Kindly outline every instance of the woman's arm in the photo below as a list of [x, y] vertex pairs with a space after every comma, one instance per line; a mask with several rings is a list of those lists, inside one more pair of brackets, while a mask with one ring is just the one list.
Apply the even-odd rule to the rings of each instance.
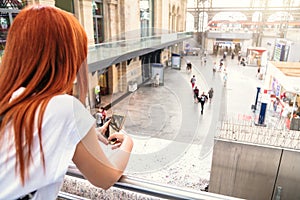
[[101, 188], [106, 189], [112, 186], [115, 182], [119, 180], [125, 169], [127, 165], [133, 145], [132, 139], [124, 131], [114, 134], [113, 137], [117, 138], [120, 143], [120, 148], [116, 149], [111, 159], [107, 158], [100, 146], [98, 140], [95, 127], [93, 126], [89, 131], [85, 137], [79, 142], [76, 148], [75, 153], [73, 157], [73, 161], [81, 172], [86, 178], [89, 181], [94, 185]]

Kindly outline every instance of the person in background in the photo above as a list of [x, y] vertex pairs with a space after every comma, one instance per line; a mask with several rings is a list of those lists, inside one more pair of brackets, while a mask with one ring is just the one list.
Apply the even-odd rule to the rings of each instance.
[[213, 64], [213, 69], [212, 67], [213, 72], [213, 76], [214, 75], [218, 68], [217, 64], [216, 63], [215, 61]]
[[101, 122], [102, 120], [101, 125], [101, 126], [106, 122], [107, 118], [107, 112], [105, 108], [103, 107], [101, 107], [99, 111], [100, 111], [101, 115]]
[[238, 51], [238, 64], [239, 66], [241, 62], [241, 58], [242, 56], [241, 51]]
[[201, 115], [203, 115], [204, 108], [204, 104], [206, 103], [208, 99], [207, 94], [206, 96], [204, 91], [201, 96], [198, 97], [198, 102], [200, 102], [201, 106]]
[[188, 59], [186, 62], [186, 70], [188, 73], [192, 71], [192, 64]]
[[[0, 114], [1, 118], [0, 131], [0, 186], [1, 190], [0, 195], [0, 200], [15, 199], [39, 199], [55, 200], [62, 184], [70, 162], [74, 163], [86, 179], [96, 186], [107, 189], [120, 179], [127, 165], [133, 146], [133, 142], [130, 136], [123, 130], [112, 134], [107, 140], [102, 138], [109, 122], [99, 129], [95, 128], [95, 120], [84, 105], [87, 94], [87, 62], [88, 40], [85, 31], [73, 15], [54, 7], [38, 5], [34, 5], [23, 9], [15, 18], [9, 30], [4, 54], [0, 68]], [[98, 138], [107, 145], [109, 140], [117, 139], [117, 143], [111, 146], [115, 151], [112, 158], [106, 156], [99, 143]], [[73, 84], [76, 79], [79, 93], [78, 99], [72, 96]]]
[[160, 82], [160, 77], [159, 73], [156, 73], [155, 77], [154, 78], [154, 85], [155, 87], [159, 86]]
[[101, 93], [100, 86], [101, 85], [97, 85], [95, 88], [94, 93], [95, 91], [95, 97], [96, 105], [99, 105], [101, 102], [101, 96], [100, 91]]
[[199, 89], [198, 90], [197, 86], [195, 86], [194, 93], [194, 103], [198, 103]]
[[223, 74], [224, 87], [226, 87], [227, 86], [228, 74], [225, 68]]
[[192, 86], [192, 89], [194, 89], [196, 81], [195, 75], [194, 74], [190, 81]]
[[103, 125], [102, 120], [102, 112], [101, 114], [100, 110], [97, 110], [96, 115], [95, 113], [96, 122], [96, 126], [97, 128], [102, 126]]
[[211, 103], [213, 97], [214, 91], [212, 87], [208, 92], [209, 102]]
[[231, 54], [231, 59], [233, 60], [235, 56], [235, 54], [233, 50]]
[[257, 72], [256, 77], [260, 78], [258, 77], [260, 77], [261, 68], [260, 64], [257, 68]]
[[273, 108], [274, 114], [276, 112], [277, 108], [278, 104], [279, 106], [280, 100], [277, 96], [273, 102]]

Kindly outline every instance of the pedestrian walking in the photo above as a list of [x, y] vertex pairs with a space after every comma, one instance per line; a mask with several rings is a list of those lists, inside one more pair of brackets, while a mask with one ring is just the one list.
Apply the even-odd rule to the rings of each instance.
[[159, 73], [156, 73], [155, 77], [154, 78], [154, 85], [155, 87], [159, 86], [160, 82], [160, 77]]
[[216, 72], [218, 67], [217, 66], [216, 62], [215, 61], [212, 69], [213, 71], [213, 75], [215, 75], [215, 71]]
[[95, 90], [94, 88], [95, 97], [96, 105], [100, 105], [101, 101], [100, 91], [101, 93], [100, 85], [96, 85]]
[[208, 92], [209, 102], [211, 103], [213, 96], [214, 91], [212, 87]]
[[192, 65], [190, 61], [188, 61], [186, 65], [186, 70], [187, 72], [191, 72], [192, 69]]
[[239, 51], [238, 54], [238, 65], [240, 65], [241, 59], [241, 51]]
[[260, 78], [258, 77], [260, 77], [261, 66], [258, 66], [257, 71], [256, 77]]
[[224, 87], [226, 87], [227, 83], [228, 75], [226, 70], [224, 69], [223, 79], [224, 83]]
[[223, 58], [225, 61], [227, 56], [227, 52], [226, 50], [223, 54]]
[[205, 101], [206, 103], [208, 99], [207, 94], [206, 96], [204, 91], [200, 97], [198, 97], [198, 100], [201, 105], [201, 115], [203, 115], [204, 107]]
[[198, 90], [197, 86], [195, 86], [194, 93], [194, 103], [198, 103], [199, 89]]
[[195, 75], [194, 74], [190, 81], [192, 86], [192, 88], [193, 90], [196, 82], [196, 80]]
[[277, 96], [273, 102], [273, 109], [274, 113], [276, 113], [277, 107], [278, 106], [280, 101], [278, 97]]

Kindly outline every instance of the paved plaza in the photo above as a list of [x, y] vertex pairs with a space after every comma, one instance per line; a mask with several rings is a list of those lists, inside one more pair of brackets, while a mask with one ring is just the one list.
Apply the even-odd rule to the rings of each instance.
[[[187, 56], [182, 58], [180, 70], [166, 67], [164, 71], [164, 85], [157, 87], [153, 87], [149, 84], [145, 84], [141, 86], [135, 91], [109, 109], [109, 113], [120, 113], [126, 115], [125, 130], [133, 137], [135, 145], [132, 154], [126, 173], [127, 175], [144, 178], [152, 181], [202, 190], [209, 182], [212, 154], [214, 142], [214, 138], [218, 133], [222, 120], [227, 119], [246, 121], [248, 123], [253, 123], [255, 116], [250, 106], [255, 102], [257, 87], [263, 87], [263, 80], [259, 80], [256, 76], [257, 68], [253, 66], [248, 66], [244, 67], [238, 64], [237, 59], [231, 60], [229, 57], [225, 63], [228, 74], [228, 81], [226, 87], [224, 87], [222, 72], [213, 73], [212, 68], [214, 60], [218, 63], [221, 57], [209, 56], [205, 66], [201, 61], [200, 56]], [[200, 90], [200, 94], [203, 92], [207, 93], [212, 86], [214, 90], [214, 96], [211, 103], [206, 103], [203, 116], [200, 112], [200, 104], [194, 103], [193, 94], [190, 81], [192, 75], [196, 76], [196, 84]], [[193, 67], [191, 72], [187, 72], [185, 67], [187, 61], [191, 62]], [[112, 96], [103, 101], [110, 103], [118, 97]]]

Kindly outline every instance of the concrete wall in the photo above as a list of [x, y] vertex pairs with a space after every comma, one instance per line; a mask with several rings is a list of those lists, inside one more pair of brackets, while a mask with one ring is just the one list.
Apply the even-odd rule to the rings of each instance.
[[[269, 199], [276, 199], [276, 194], [281, 200], [300, 199], [300, 188], [299, 184], [300, 180], [300, 152], [283, 149], [264, 146], [252, 145], [229, 141], [215, 140], [211, 173], [209, 188], [209, 192], [217, 193], [230, 196], [254, 200]], [[278, 187], [282, 188], [281, 194], [278, 194]]]
[[276, 191], [278, 187], [279, 187], [283, 188], [280, 194], [281, 200], [299, 200], [300, 198], [300, 153], [297, 151], [290, 151], [284, 150], [283, 153], [279, 170], [277, 181], [275, 185], [274, 197], [276, 197]]
[[210, 181], [209, 186], [209, 191], [215, 193], [224, 194], [230, 196], [254, 200], [257, 199], [271, 199], [275, 178], [274, 174], [276, 174], [281, 152], [281, 149], [273, 149], [230, 142], [216, 141], [214, 148], [212, 166]]

